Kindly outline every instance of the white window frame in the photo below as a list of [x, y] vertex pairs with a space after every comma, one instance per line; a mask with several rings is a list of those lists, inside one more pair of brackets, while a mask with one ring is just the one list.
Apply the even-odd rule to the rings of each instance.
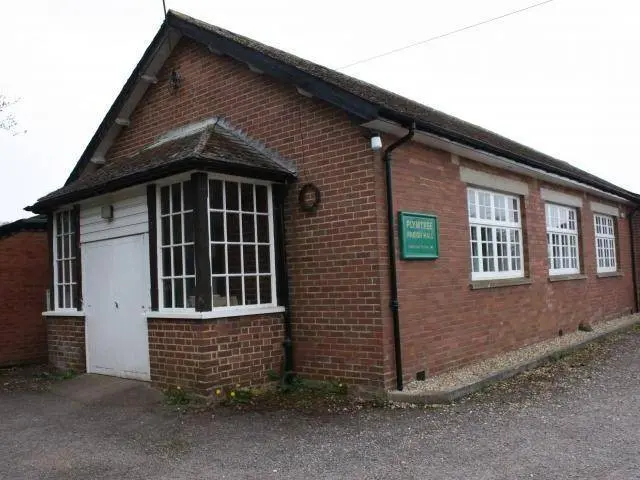
[[[467, 207], [470, 237], [471, 277], [472, 281], [501, 279], [524, 278], [524, 261], [522, 215], [520, 196], [471, 186], [467, 190]], [[489, 218], [481, 218], [479, 201], [480, 195], [489, 195], [489, 205], [484, 206], [489, 210]], [[491, 232], [491, 239], [486, 242], [481, 241], [483, 229]], [[487, 243], [487, 248], [491, 248], [491, 254], [486, 256], [482, 255], [483, 243]], [[500, 272], [498, 263], [506, 259], [507, 269]], [[494, 271], [484, 268], [484, 260], [493, 265]], [[506, 247], [506, 255], [498, 255], [499, 243], [501, 249]], [[504, 208], [497, 207], [497, 198], [502, 198]], [[498, 241], [498, 230], [506, 236], [503, 241]], [[498, 210], [504, 210], [503, 215], [497, 215]], [[474, 255], [474, 242], [476, 247], [476, 255]], [[512, 207], [515, 200], [515, 209]], [[517, 238], [512, 240], [512, 236]]]
[[[211, 265], [211, 246], [215, 243], [225, 245], [225, 267], [227, 274], [214, 274], [212, 269], [212, 289], [211, 293], [213, 297], [213, 277], [226, 278], [226, 299], [230, 300], [229, 277], [242, 277], [242, 296], [244, 301], [246, 296], [245, 291], [244, 277], [248, 276], [252, 277], [267, 276], [258, 274], [259, 259], [256, 252], [256, 273], [244, 273], [244, 253], [243, 245], [260, 245], [257, 241], [257, 219], [255, 186], [259, 185], [267, 187], [268, 211], [266, 215], [268, 219], [269, 233], [269, 242], [271, 293], [271, 302], [246, 305], [212, 306], [212, 311], [222, 313], [226, 312], [233, 313], [239, 311], [263, 310], [263, 309], [277, 306], [276, 276], [275, 267], [275, 243], [273, 209], [272, 183], [270, 182], [219, 174], [209, 174], [207, 180], [219, 180], [225, 182], [235, 182], [239, 184], [238, 193], [239, 211], [232, 210], [229, 212], [239, 212], [239, 228], [240, 242], [229, 242], [227, 238], [227, 225], [226, 190], [223, 191], [223, 210], [210, 208], [210, 200], [207, 198], [207, 216], [210, 224], [211, 213], [223, 211], [225, 238], [222, 242], [211, 240], [211, 227], [209, 223], [209, 261]], [[254, 185], [254, 230], [256, 237], [256, 242], [243, 242], [242, 222], [241, 215], [242, 210], [241, 183]], [[228, 274], [228, 249], [229, 244], [240, 246], [240, 258], [241, 274]], [[256, 294], [259, 303], [260, 297], [259, 281], [258, 280]]]
[[[182, 275], [173, 275], [173, 255], [171, 258], [172, 275], [164, 275], [162, 251], [164, 246], [162, 243], [162, 219], [163, 215], [161, 209], [161, 193], [162, 187], [170, 187], [169, 195], [171, 203], [171, 186], [178, 183], [182, 184], [190, 180], [190, 175], [181, 175], [166, 180], [157, 184], [156, 193], [156, 208], [157, 240], [156, 242], [157, 254], [158, 302], [158, 310], [169, 313], [174, 313], [195, 312], [195, 307], [164, 307], [164, 295], [163, 280], [169, 279], [173, 282], [174, 279], [181, 278], [183, 282], [184, 302], [187, 306], [188, 300], [186, 293], [186, 278], [193, 278], [195, 284], [195, 267], [193, 275], [186, 275], [185, 235], [184, 214], [190, 212], [193, 218], [194, 214], [193, 210], [187, 211], [184, 210], [184, 187], [181, 186], [181, 201], [182, 209], [178, 212], [173, 212], [170, 207], [169, 216], [179, 214], [181, 218], [181, 226], [182, 236], [181, 243], [177, 244], [173, 244], [173, 223], [170, 224], [169, 237], [171, 241], [170, 245], [172, 249], [179, 246], [182, 250]], [[175, 293], [171, 303], [175, 303]], [[175, 287], [172, 286], [172, 293]], [[194, 240], [195, 238], [195, 228], [194, 230]]]
[[616, 220], [614, 216], [598, 213], [594, 213], [594, 225], [595, 241], [597, 273], [608, 273], [617, 271], [616, 242]]
[[[571, 275], [580, 273], [580, 252], [578, 222], [578, 208], [547, 202], [545, 205], [545, 218], [547, 238], [547, 256], [550, 276], [559, 275]], [[566, 266], [554, 267], [553, 260], [558, 259], [564, 264], [566, 259], [569, 265], [574, 258], [571, 254], [571, 248], [575, 248], [575, 267], [570, 265]], [[559, 242], [553, 242], [554, 236]], [[560, 255], [554, 256], [554, 252]], [[557, 212], [558, 215], [552, 215]], [[566, 256], [564, 251], [566, 247]], [[572, 240], [575, 245], [572, 245]]]
[[[75, 262], [77, 262], [77, 242], [74, 236], [80, 234], [76, 230], [73, 208], [57, 210], [53, 215], [53, 239], [52, 237], [53, 245], [53, 310], [57, 312], [77, 312], [79, 299], [74, 297], [77, 293], [77, 278], [74, 277], [75, 273]], [[69, 230], [60, 232], [58, 228], [58, 216], [65, 213], [68, 214]], [[68, 282], [64, 282], [64, 273], [67, 269], [63, 265], [63, 282], [59, 283], [58, 276], [59, 272], [58, 265], [59, 261], [69, 264]], [[63, 286], [63, 296], [62, 301], [63, 306], [66, 299], [65, 286], [69, 286], [70, 303], [70, 307], [59, 306], [59, 302], [60, 298], [58, 290], [61, 285]], [[58, 238], [60, 237], [65, 241], [69, 242], [69, 256], [65, 257], [64, 252], [58, 252]]]
[[[209, 173], [207, 177], [207, 185], [210, 180], [218, 180], [266, 186], [267, 190], [268, 209], [269, 241], [271, 289], [271, 303], [259, 303], [251, 305], [212, 306], [212, 311], [216, 317], [223, 317], [226, 313], [230, 316], [268, 312], [277, 307], [275, 250], [274, 215], [272, 182], [229, 175]], [[158, 285], [158, 311], [169, 315], [182, 314], [190, 315], [195, 313], [195, 307], [173, 308], [164, 307], [164, 301], [162, 261], [162, 235], [160, 193], [162, 187], [176, 183], [188, 181], [191, 173], [165, 179], [157, 183], [156, 194], [156, 203], [157, 261], [158, 267], [157, 271]], [[209, 224], [210, 214], [209, 197], [206, 201], [207, 208], [209, 249], [209, 262], [211, 265], [211, 228]], [[245, 276], [244, 271], [243, 250], [241, 245], [241, 275]], [[225, 225], [225, 246], [226, 244], [226, 213], [224, 217]], [[238, 188], [239, 202], [241, 202], [241, 188]], [[225, 247], [225, 269], [227, 264], [227, 255]], [[242, 241], [242, 228], [240, 224], [240, 238]], [[229, 298], [229, 289], [227, 280], [227, 298]], [[254, 189], [254, 212], [255, 208], [255, 187]], [[242, 245], [241, 241], [232, 243]], [[257, 295], [260, 300], [258, 285]], [[213, 297], [213, 281], [211, 294]], [[174, 232], [170, 231], [171, 239]], [[248, 275], [258, 276], [258, 273]], [[243, 283], [243, 298], [244, 296], [244, 281]], [[225, 203], [226, 196], [222, 195]], [[198, 234], [194, 230], [194, 237]], [[229, 276], [228, 272], [224, 275]], [[258, 259], [256, 255], [256, 264]]]

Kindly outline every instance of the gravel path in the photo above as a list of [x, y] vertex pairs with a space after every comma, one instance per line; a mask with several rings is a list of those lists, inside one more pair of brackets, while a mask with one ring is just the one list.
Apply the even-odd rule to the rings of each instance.
[[136, 405], [129, 396], [123, 404], [116, 399], [77, 401], [49, 392], [0, 392], [0, 479], [115, 478], [193, 479], [208, 478], [251, 479], [289, 478], [358, 479], [640, 479], [640, 333], [632, 331], [619, 336], [617, 340], [490, 388], [455, 405], [436, 408], [379, 409], [332, 416], [305, 416], [289, 412], [240, 414], [224, 410], [210, 414], [180, 415], [154, 404]]

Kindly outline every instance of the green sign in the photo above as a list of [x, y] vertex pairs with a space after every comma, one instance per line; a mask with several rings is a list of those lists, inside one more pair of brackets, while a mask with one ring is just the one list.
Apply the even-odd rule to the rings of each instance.
[[425, 214], [404, 212], [399, 212], [399, 230], [401, 258], [406, 260], [413, 259], [433, 259], [438, 258], [439, 254], [438, 233], [438, 222], [436, 216]]

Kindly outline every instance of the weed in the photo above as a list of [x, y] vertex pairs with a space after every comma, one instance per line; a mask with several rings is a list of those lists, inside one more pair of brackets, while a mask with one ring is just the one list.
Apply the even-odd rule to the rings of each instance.
[[170, 387], [164, 391], [167, 404], [176, 406], [187, 405], [191, 402], [191, 398], [187, 392], [183, 390], [180, 386]]

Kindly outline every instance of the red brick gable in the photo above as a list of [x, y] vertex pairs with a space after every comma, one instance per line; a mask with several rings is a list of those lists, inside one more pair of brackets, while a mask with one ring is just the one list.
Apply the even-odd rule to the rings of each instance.
[[[297, 203], [297, 187], [291, 187], [287, 201], [287, 254], [290, 267], [294, 348], [297, 371], [320, 378], [342, 378], [348, 381], [379, 387], [383, 385], [382, 321], [381, 278], [387, 274], [385, 264], [379, 257], [380, 207], [384, 203], [381, 176], [375, 174], [380, 165], [370, 148], [366, 132], [351, 121], [344, 112], [325, 103], [299, 94], [293, 86], [280, 83], [267, 76], [252, 72], [246, 65], [209, 52], [204, 46], [182, 39], [159, 73], [157, 84], [151, 86], [130, 117], [130, 125], [118, 137], [108, 153], [107, 160], [130, 155], [169, 129], [214, 116], [224, 117], [228, 122], [295, 163], [299, 173], [299, 185], [309, 182], [316, 184], [322, 192], [322, 202], [316, 214], [302, 212]], [[183, 86], [173, 95], [168, 88], [167, 80], [172, 69], [179, 70]]]

